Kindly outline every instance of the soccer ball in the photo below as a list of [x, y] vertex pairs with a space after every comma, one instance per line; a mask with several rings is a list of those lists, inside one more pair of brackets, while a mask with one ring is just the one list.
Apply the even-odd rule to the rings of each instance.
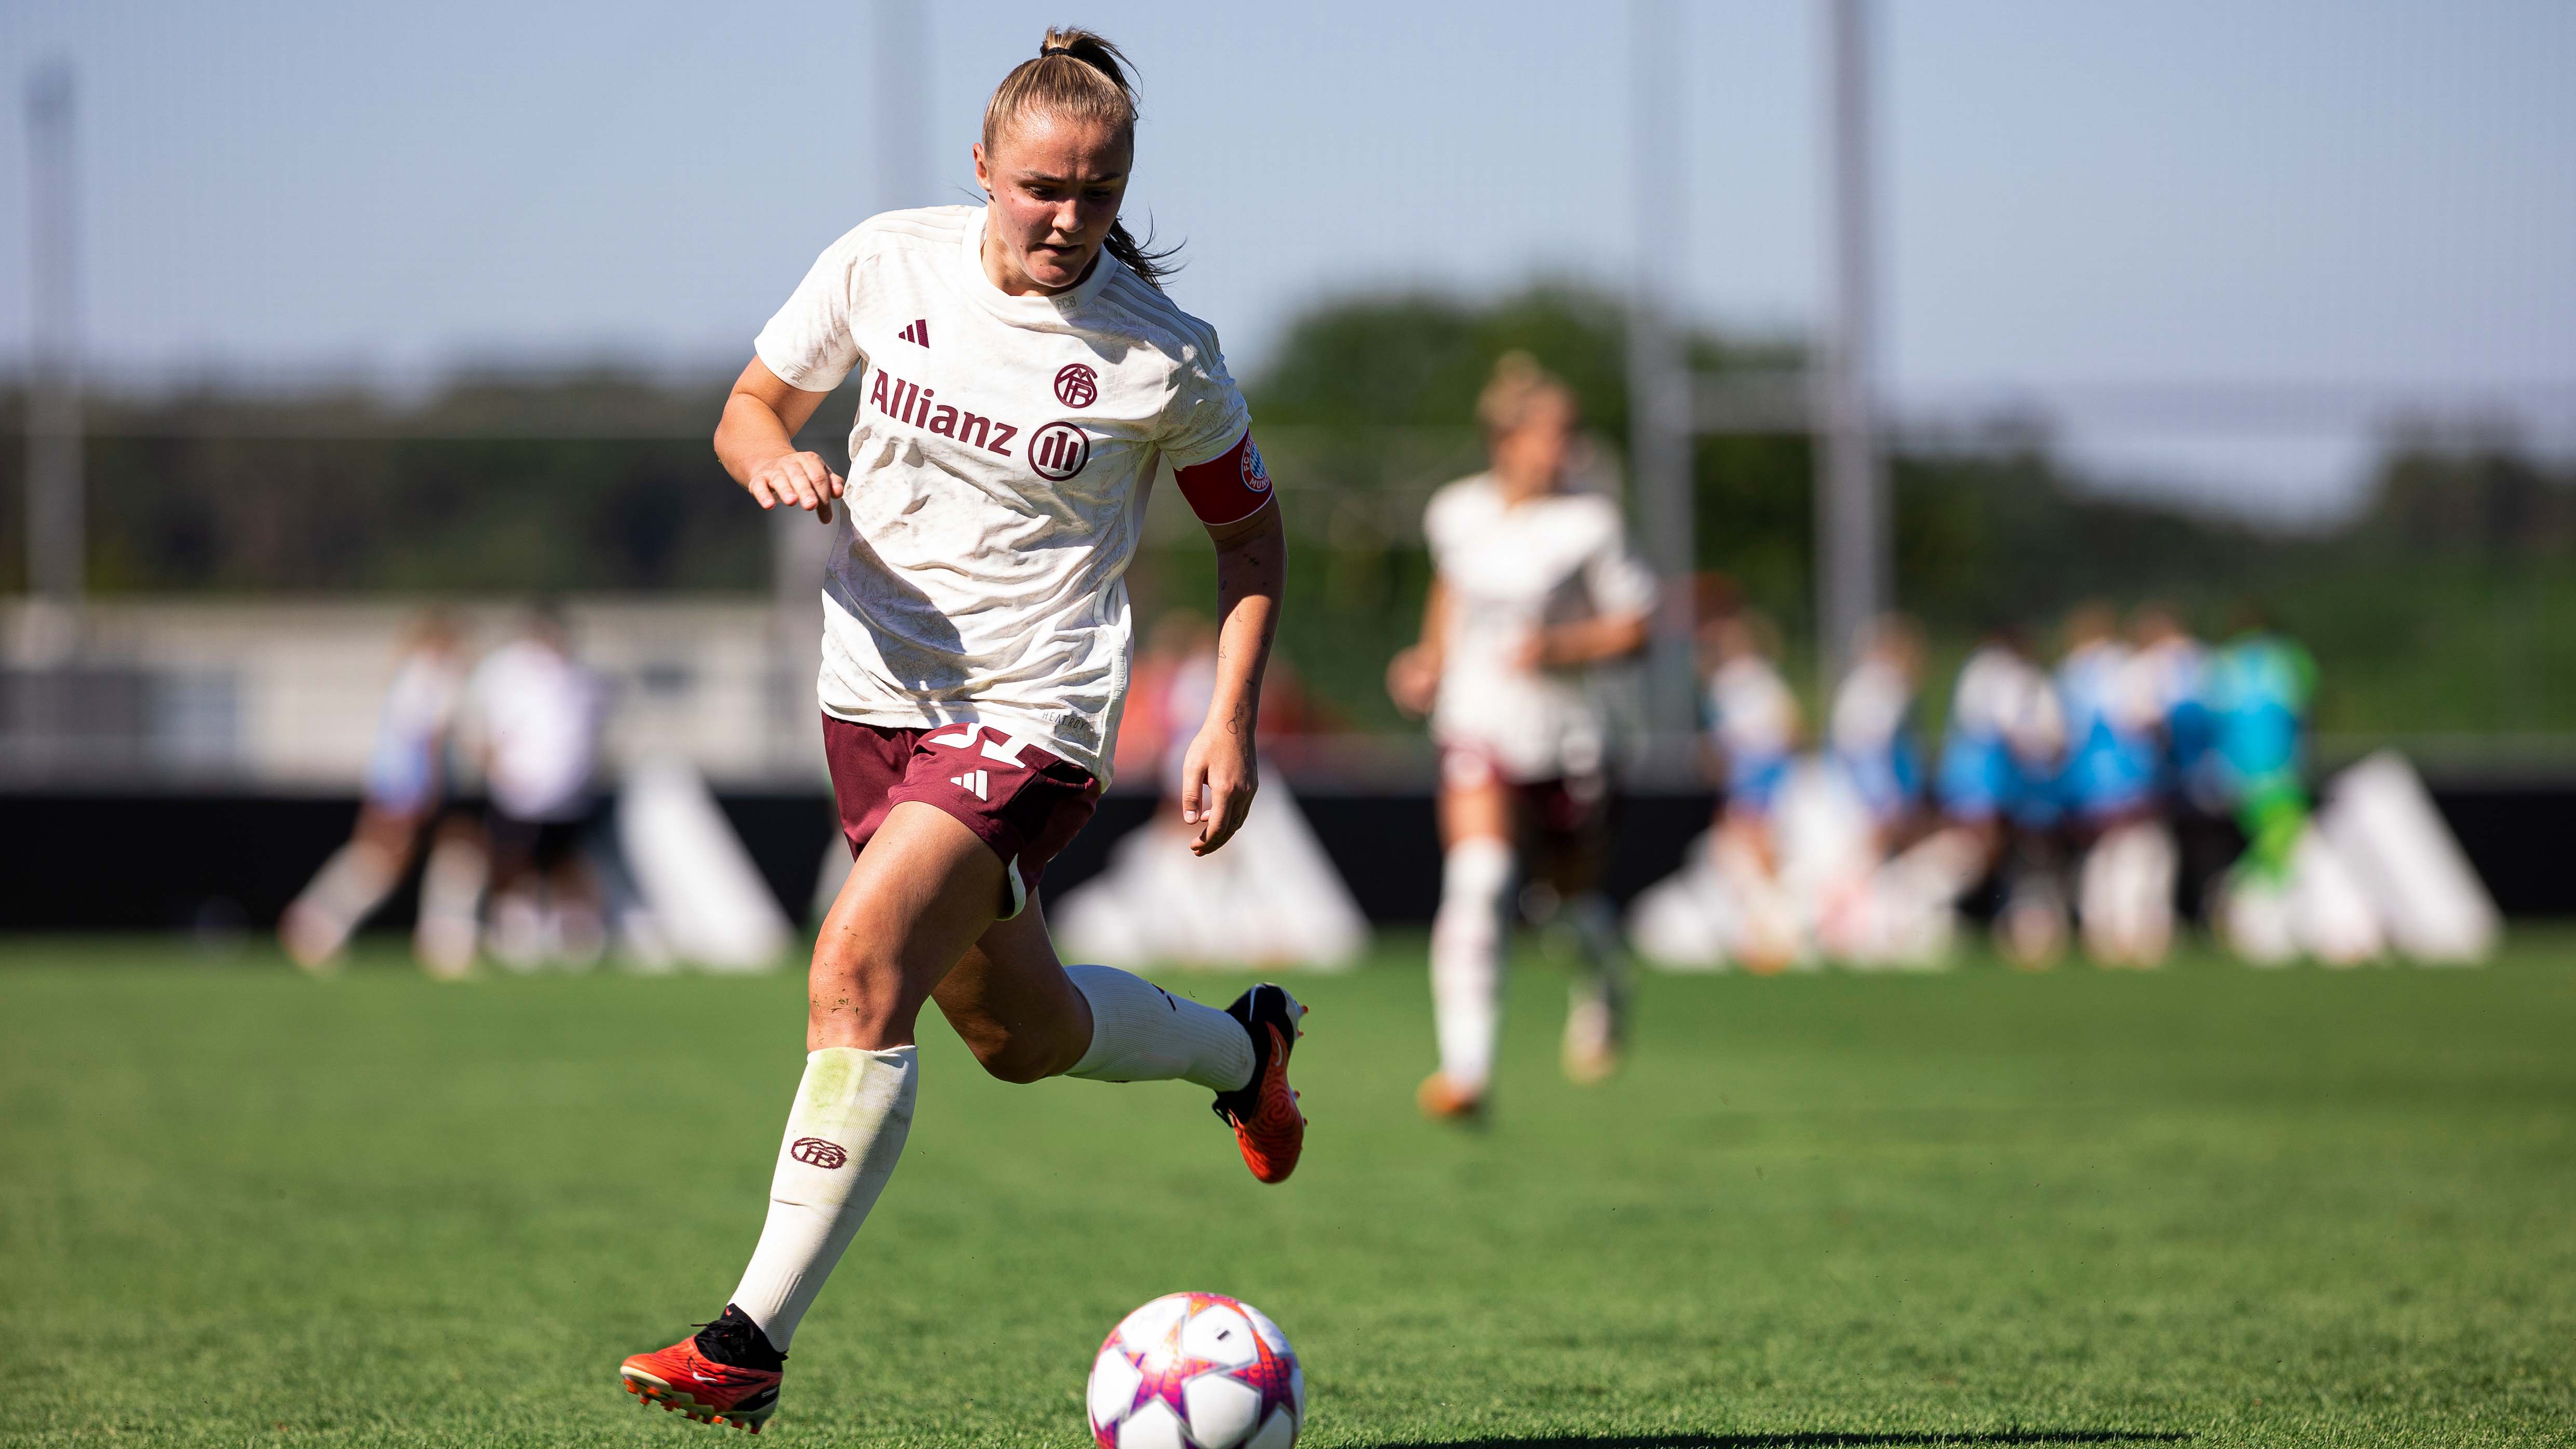
[[1223, 1295], [1191, 1292], [1161, 1296], [1129, 1314], [1107, 1337], [1090, 1372], [1087, 1395], [1089, 1421], [1099, 1449], [1293, 1449], [1303, 1420], [1304, 1378], [1293, 1350], [1274, 1322], [1253, 1307]]

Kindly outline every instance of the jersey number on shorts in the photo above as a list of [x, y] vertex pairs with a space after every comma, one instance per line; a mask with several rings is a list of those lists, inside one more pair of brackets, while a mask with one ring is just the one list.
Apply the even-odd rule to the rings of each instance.
[[[999, 731], [990, 731], [993, 737], [985, 740], [980, 751], [985, 758], [1017, 767], [1024, 765], [1020, 755], [1029, 742]], [[932, 745], [960, 749], [974, 745], [979, 731], [989, 728], [981, 725], [967, 724], [959, 727], [954, 734], [932, 735], [927, 742]]]

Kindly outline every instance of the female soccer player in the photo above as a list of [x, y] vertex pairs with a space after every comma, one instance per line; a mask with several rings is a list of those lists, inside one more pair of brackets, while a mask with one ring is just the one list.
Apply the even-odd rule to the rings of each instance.
[[[1220, 641], [1213, 707], [1186, 756], [1182, 810], [1200, 854], [1221, 848], [1242, 823], [1255, 790], [1254, 713], [1285, 571], [1283, 533], [1247, 414], [1210, 329], [1162, 295], [1162, 262], [1119, 226], [1137, 116], [1121, 53], [1090, 32], [1048, 30], [1039, 55], [1011, 70], [989, 102], [973, 161], [988, 204], [887, 212], [835, 241], [759, 335], [715, 436], [719, 459], [762, 507], [799, 506], [836, 525], [819, 690], [829, 765], [854, 866], [822, 928], [810, 969], [807, 1065], [780, 1144], [765, 1227], [730, 1304], [700, 1334], [622, 1365], [629, 1391], [701, 1420], [757, 1429], [772, 1413], [795, 1329], [894, 1169], [913, 1114], [918, 1014], [933, 1002], [992, 1075], [1018, 1083], [1064, 1074], [1106, 1081], [1183, 1079], [1211, 1089], [1256, 1179], [1277, 1183], [1297, 1164], [1304, 1126], [1284, 1073], [1303, 1009], [1277, 986], [1255, 986], [1223, 1012], [1182, 1000], [1120, 970], [1058, 964], [1034, 896], [1043, 868], [1092, 813], [1111, 759], [1132, 641], [1124, 583], [1154, 467], [1166, 459], [1219, 551]], [[851, 434], [847, 482], [791, 438], [854, 369], [868, 379]]]
[[1515, 872], [1525, 859], [1565, 905], [1588, 968], [1575, 985], [1564, 1040], [1564, 1065], [1575, 1081], [1596, 1081], [1615, 1067], [1623, 1001], [1611, 912], [1595, 888], [1607, 835], [1609, 729], [1581, 671], [1643, 649], [1656, 594], [1655, 578], [1628, 552], [1619, 508], [1610, 498], [1569, 486], [1581, 419], [1573, 392], [1524, 353], [1503, 357], [1478, 403], [1492, 467], [1436, 492], [1424, 517], [1435, 573], [1420, 640], [1390, 663], [1387, 686], [1401, 709], [1429, 716], [1442, 761], [1439, 812], [1445, 853], [1442, 900], [1433, 927], [1431, 970], [1440, 1067], [1421, 1087], [1419, 1105], [1434, 1119], [1475, 1119], [1483, 1113], [1500, 1015], [1501, 960]]

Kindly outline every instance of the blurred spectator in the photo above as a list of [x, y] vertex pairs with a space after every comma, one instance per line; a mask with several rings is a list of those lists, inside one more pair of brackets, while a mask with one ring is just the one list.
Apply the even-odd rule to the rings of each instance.
[[2160, 964], [2170, 946], [2176, 857], [2172, 836], [2158, 815], [2159, 711], [2109, 604], [2094, 602], [2079, 606], [2067, 619], [2065, 652], [2056, 673], [2069, 744], [2060, 784], [2071, 842], [2081, 851], [2077, 888], [2078, 917], [2088, 955], [2099, 965], [2148, 967]]
[[2209, 661], [2204, 693], [2211, 728], [2215, 771], [2248, 844], [2240, 870], [2278, 881], [2287, 873], [2292, 850], [2306, 825], [2309, 804], [2304, 781], [2307, 712], [2315, 683], [2315, 663], [2304, 648], [2274, 630], [2258, 607], [2241, 608], [2239, 630]]
[[405, 635], [368, 762], [357, 824], [348, 843], [333, 855], [283, 914], [279, 932], [285, 952], [307, 971], [325, 971], [335, 964], [352, 934], [393, 892], [419, 850], [425, 830], [445, 810], [451, 781], [449, 746], [464, 681], [464, 662], [458, 629], [445, 613], [432, 611], [415, 620]]
[[585, 855], [602, 806], [597, 775], [604, 700], [600, 680], [573, 656], [565, 621], [551, 605], [531, 609], [519, 637], [482, 660], [469, 686], [469, 700], [491, 801], [486, 826], [490, 854], [491, 952], [504, 965], [525, 971], [549, 961], [588, 965], [604, 951], [605, 933], [598, 886]]
[[2196, 919], [2206, 915], [2212, 884], [2241, 848], [2212, 765], [2212, 720], [2204, 698], [2209, 652], [2169, 605], [2150, 600], [2133, 611], [2129, 630], [2139, 689], [2160, 722], [2158, 792], [2166, 819], [2176, 838], [2179, 877], [2178, 906]]
[[1786, 969], [1801, 956], [1804, 933], [1801, 914], [1780, 879], [1780, 854], [1774, 828], [1774, 809], [1804, 732], [1800, 708], [1777, 666], [1777, 637], [1768, 619], [1756, 611], [1739, 608], [1721, 613], [1701, 627], [1701, 642], [1709, 673], [1706, 697], [1709, 746], [1717, 759], [1723, 791], [1711, 848], [1711, 864], [1737, 906], [1736, 955], [1748, 971], [1771, 972]]
[[2066, 720], [2055, 688], [2029, 656], [2017, 628], [1993, 628], [1963, 666], [1956, 681], [1936, 784], [1945, 817], [1977, 843], [1979, 857], [2000, 873], [2005, 897], [1996, 922], [1998, 943], [2010, 960], [2027, 968], [2051, 964], [2065, 942], [2065, 904], [2055, 832], [2061, 818], [2057, 781], [2066, 746]]
[[1922, 664], [1922, 637], [1911, 619], [1890, 613], [1869, 626], [1858, 659], [1835, 692], [1828, 718], [1828, 753], [1864, 801], [1877, 828], [1882, 851], [1902, 844], [1919, 808], [1922, 785], [1922, 750], [1914, 716]]

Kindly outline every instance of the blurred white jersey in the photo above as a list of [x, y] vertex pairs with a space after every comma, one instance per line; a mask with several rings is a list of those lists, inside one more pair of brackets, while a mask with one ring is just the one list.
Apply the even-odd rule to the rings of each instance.
[[408, 813], [428, 807], [441, 775], [441, 746], [454, 721], [464, 687], [464, 670], [454, 653], [441, 649], [416, 649], [403, 656], [387, 694], [366, 771], [365, 788], [368, 798], [385, 808]]
[[[1209, 329], [1105, 253], [1082, 284], [1057, 296], [1008, 296], [982, 271], [983, 207], [952, 206], [882, 213], [833, 242], [756, 340], [757, 356], [788, 385], [827, 392], [861, 369], [867, 381], [849, 439], [850, 473], [824, 593], [826, 625], [818, 692], [823, 711], [850, 722], [904, 728], [977, 720], [1026, 739], [1106, 780], [1129, 667], [1131, 620], [1123, 575], [1133, 555], [1157, 462], [1188, 468], [1225, 457], [1246, 434], [1250, 417]], [[1257, 452], [1245, 461], [1247, 485], [1260, 467]]]
[[1651, 610], [1656, 596], [1656, 578], [1629, 552], [1619, 509], [1613, 499], [1587, 492], [1554, 492], [1509, 507], [1491, 475], [1480, 474], [1446, 485], [1433, 496], [1426, 511], [1424, 532], [1447, 599], [1442, 673], [1431, 722], [1435, 741], [1488, 755], [1507, 777], [1523, 782], [1597, 773], [1606, 765], [1607, 732], [1602, 710], [1586, 689], [1584, 670], [1521, 669], [1513, 657], [1542, 626]]
[[599, 680], [578, 662], [541, 643], [523, 638], [494, 651], [476, 670], [470, 686], [471, 700], [488, 755], [487, 780], [494, 803], [507, 814], [523, 820], [565, 819], [579, 814], [587, 805], [596, 768], [603, 699]]
[[2136, 693], [2153, 721], [2169, 721], [2178, 710], [2200, 696], [2207, 650], [2189, 637], [2172, 636], [2134, 650], [2130, 663]]
[[391, 747], [425, 747], [449, 730], [465, 683], [462, 665], [451, 652], [418, 648], [405, 656], [388, 691], [380, 720], [380, 738]]
[[2064, 710], [2052, 681], [2037, 666], [2008, 649], [1988, 644], [1975, 651], [1964, 665], [1956, 683], [1950, 717], [1951, 731], [1970, 738], [2000, 740], [2023, 762], [2045, 763], [2063, 754], [2067, 742]]
[[1721, 664], [1709, 681], [1708, 696], [1712, 718], [1711, 733], [1726, 758], [1731, 777], [1787, 757], [1796, 747], [1799, 717], [1797, 701], [1772, 661], [1755, 654], [1742, 654]]
[[1914, 686], [1903, 670], [1882, 657], [1868, 656], [1851, 670], [1833, 696], [1828, 729], [1829, 741], [1835, 752], [1854, 757], [1870, 756], [1890, 749], [1903, 729], [1913, 703]]

